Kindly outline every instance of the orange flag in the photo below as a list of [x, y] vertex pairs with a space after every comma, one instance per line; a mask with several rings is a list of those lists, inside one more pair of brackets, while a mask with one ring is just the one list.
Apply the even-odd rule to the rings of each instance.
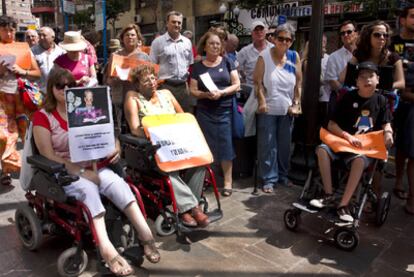
[[26, 69], [27, 70], [31, 69], [31, 51], [29, 46], [28, 43], [24, 42], [14, 42], [12, 43], [0, 43], [0, 55], [12, 55], [16, 56], [16, 64], [20, 66], [22, 69]]
[[352, 145], [345, 139], [337, 136], [331, 133], [322, 127], [320, 130], [320, 137], [323, 143], [327, 145], [335, 152], [346, 152], [358, 154], [362, 154], [372, 158], [386, 160], [387, 158], [387, 152], [384, 141], [384, 135], [383, 131], [376, 131], [365, 134], [354, 135], [363, 143], [361, 148], [356, 147]]

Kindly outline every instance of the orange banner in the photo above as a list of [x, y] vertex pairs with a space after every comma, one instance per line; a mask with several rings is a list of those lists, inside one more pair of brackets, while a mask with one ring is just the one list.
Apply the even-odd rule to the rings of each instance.
[[372, 158], [386, 160], [387, 158], [387, 152], [384, 141], [384, 135], [382, 130], [380, 131], [370, 132], [366, 134], [354, 135], [363, 143], [361, 148], [356, 147], [352, 145], [345, 139], [337, 136], [331, 133], [322, 127], [320, 130], [320, 137], [323, 143], [327, 145], [335, 152], [346, 152], [358, 154], [362, 154]]
[[194, 116], [188, 113], [178, 113], [180, 114], [149, 116], [145, 116], [142, 121], [142, 125], [147, 136], [151, 141], [153, 145], [159, 144], [162, 147], [158, 149], [155, 157], [158, 167], [165, 172], [170, 172], [190, 168], [211, 164], [213, 161], [213, 157], [202, 132]]
[[131, 69], [135, 68], [142, 64], [146, 64], [153, 65], [155, 69], [156, 74], [158, 74], [159, 69], [159, 65], [153, 63], [148, 61], [140, 60], [135, 58], [122, 56], [121, 55], [113, 54], [112, 56], [112, 60], [110, 70], [110, 76], [113, 77], [117, 77], [121, 79], [122, 80], [131, 80], [130, 77], [130, 73]]
[[11, 55], [16, 56], [16, 64], [18, 65], [23, 69], [27, 69], [27, 70], [31, 69], [31, 51], [29, 46], [28, 43], [24, 42], [14, 42], [12, 43], [0, 43], [0, 55]]

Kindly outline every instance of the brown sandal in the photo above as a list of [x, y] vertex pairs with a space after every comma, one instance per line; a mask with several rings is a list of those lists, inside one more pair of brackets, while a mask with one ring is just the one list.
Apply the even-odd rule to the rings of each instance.
[[[114, 275], [119, 276], [129, 276], [135, 273], [134, 269], [129, 265], [127, 261], [125, 261], [119, 254], [112, 258], [107, 264], [110, 270]], [[121, 266], [118, 271], [116, 271], [113, 269], [113, 265], [117, 264], [116, 263]]]
[[[152, 239], [153, 240], [141, 241], [141, 244], [144, 248], [144, 253], [147, 260], [152, 263], [158, 263], [160, 260], [160, 254], [157, 249], [155, 245], [155, 241]], [[146, 246], [148, 246], [147, 249], [149, 248], [149, 252], [145, 251], [146, 250]]]

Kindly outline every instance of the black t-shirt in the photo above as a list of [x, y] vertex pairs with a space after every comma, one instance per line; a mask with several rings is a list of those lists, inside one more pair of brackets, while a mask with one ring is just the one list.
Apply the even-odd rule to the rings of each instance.
[[359, 95], [356, 89], [345, 94], [336, 107], [336, 109], [331, 117], [331, 120], [337, 123], [341, 129], [351, 134], [362, 133], [379, 130], [382, 130], [382, 125], [391, 121], [391, 115], [387, 106], [387, 101], [385, 97], [377, 93], [368, 98], [364, 98]]
[[[392, 51], [399, 54], [404, 63], [404, 60], [411, 62], [414, 62], [414, 39], [407, 40], [402, 38], [401, 37], [400, 35], [396, 35], [391, 38], [390, 51]], [[406, 68], [405, 73], [405, 77], [406, 87], [414, 87], [414, 64], [412, 64]]]
[[[230, 72], [236, 69], [233, 61], [223, 56], [221, 63], [214, 67], [208, 67], [203, 64], [202, 61], [194, 64], [192, 69], [191, 78], [197, 80], [198, 86], [198, 90], [202, 91], [207, 93], [208, 91], [200, 77], [200, 75], [208, 72], [211, 78], [218, 88], [219, 89], [223, 89], [231, 85], [231, 79]], [[217, 100], [203, 99], [198, 99], [197, 103], [198, 107], [205, 108], [227, 107], [231, 107], [232, 103], [232, 95], [228, 96], [222, 97]]]

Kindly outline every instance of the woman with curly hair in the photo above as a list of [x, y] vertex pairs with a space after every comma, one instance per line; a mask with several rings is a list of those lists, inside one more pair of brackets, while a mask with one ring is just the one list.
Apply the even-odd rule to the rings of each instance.
[[[390, 44], [391, 28], [386, 22], [377, 20], [363, 27], [361, 31], [356, 50], [354, 51], [354, 55], [350, 62], [351, 64], [355, 65], [362, 62], [370, 61], [378, 65], [381, 71], [381, 67], [389, 66], [393, 66], [393, 80], [392, 89], [405, 89], [405, 83], [403, 65], [399, 55], [388, 50]], [[348, 66], [341, 74], [341, 82], [344, 82]]]

